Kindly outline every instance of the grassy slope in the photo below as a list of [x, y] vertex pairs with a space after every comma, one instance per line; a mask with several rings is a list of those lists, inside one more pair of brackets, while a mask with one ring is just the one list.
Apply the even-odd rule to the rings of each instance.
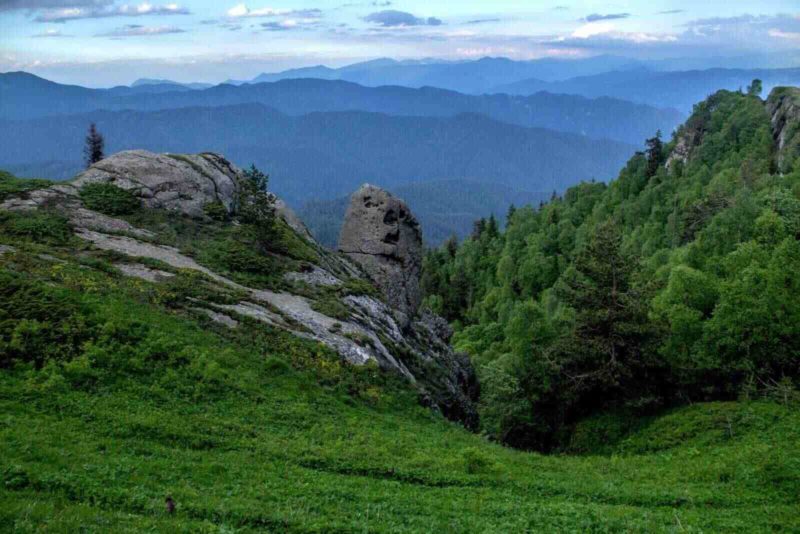
[[[166, 287], [121, 277], [110, 265], [106, 256], [54, 231], [31, 233], [17, 221], [1, 221], [0, 244], [12, 244], [18, 252], [0, 256], [0, 273], [62, 296], [88, 337], [77, 355], [39, 370], [25, 363], [0, 371], [0, 530], [71, 532], [141, 532], [254, 531], [327, 532], [708, 531], [799, 530], [800, 416], [796, 408], [764, 403], [695, 405], [645, 422], [630, 435], [604, 438], [589, 428], [588, 450], [604, 450], [604, 454], [548, 457], [500, 448], [420, 407], [409, 389], [373, 369], [351, 369], [321, 347], [254, 323], [231, 332], [176, 304], [182, 284]], [[176, 515], [166, 516], [162, 502], [167, 493], [179, 503]], [[31, 326], [32, 339], [19, 339], [3, 347], [36, 342], [36, 325]]]

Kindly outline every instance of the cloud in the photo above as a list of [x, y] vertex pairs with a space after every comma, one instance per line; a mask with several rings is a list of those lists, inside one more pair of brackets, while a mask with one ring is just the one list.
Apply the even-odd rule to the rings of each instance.
[[67, 35], [60, 32], [62, 31], [55, 29], [48, 29], [41, 33], [32, 35], [31, 37], [36, 38], [55, 38], [70, 37], [74, 37], [71, 35]]
[[785, 32], [778, 29], [773, 29], [768, 30], [768, 35], [775, 38], [782, 39], [786, 39], [800, 42], [800, 32]]
[[464, 24], [472, 25], [475, 25], [489, 23], [494, 23], [501, 22], [501, 18], [488, 18], [484, 19], [477, 19], [468, 21]]
[[262, 23], [260, 25], [263, 30], [272, 32], [279, 31], [287, 31], [305, 29], [316, 24], [317, 20], [307, 20], [286, 19], [279, 21], [274, 21]]
[[636, 55], [646, 54], [652, 57], [677, 57], [684, 55], [701, 57], [730, 56], [755, 52], [761, 54], [772, 52], [793, 52], [797, 50], [800, 39], [800, 19], [797, 15], [779, 14], [775, 15], [743, 15], [732, 17], [714, 17], [689, 21], [671, 32], [621, 31], [615, 26], [613, 20], [604, 20], [586, 23], [569, 34], [557, 36], [550, 41], [540, 40], [541, 44], [555, 48], [578, 50], [588, 53], [618, 53]]
[[144, 2], [137, 5], [128, 4], [85, 7], [68, 7], [56, 9], [47, 9], [41, 12], [34, 20], [38, 22], [53, 23], [62, 23], [72, 20], [117, 17], [130, 17], [154, 15], [190, 15], [190, 10], [174, 3], [155, 5]]
[[443, 21], [435, 17], [423, 18], [419, 18], [410, 13], [396, 10], [385, 10], [367, 15], [364, 19], [366, 22], [370, 22], [386, 28], [420, 26], [439, 26], [443, 24]]
[[280, 9], [269, 7], [255, 9], [251, 9], [244, 3], [238, 4], [231, 8], [226, 13], [227, 17], [232, 18], [245, 18], [250, 17], [254, 18], [265, 17], [291, 17], [308, 19], [312, 18], [317, 19], [323, 15], [321, 9]]
[[601, 14], [595, 13], [587, 16], [583, 19], [587, 22], [593, 22], [610, 20], [625, 19], [631, 17], [630, 13]]
[[25, 10], [33, 11], [43, 9], [69, 8], [82, 7], [98, 7], [110, 5], [113, 0], [0, 0], [0, 11]]
[[683, 38], [690, 42], [707, 42], [720, 44], [729, 43], [753, 43], [763, 47], [785, 48], [795, 46], [793, 34], [800, 33], [800, 16], [784, 14], [772, 15], [747, 15], [732, 17], [717, 17], [693, 20], [687, 23]]
[[185, 30], [172, 26], [146, 26], [133, 24], [121, 27], [106, 33], [97, 34], [96, 37], [101, 37], [122, 38], [129, 37], [152, 36], [181, 33], [185, 33]]
[[684, 13], [686, 11], [682, 9], [672, 9], [674, 10], [669, 10], [659, 11], [658, 14], [663, 15], [667, 15]]

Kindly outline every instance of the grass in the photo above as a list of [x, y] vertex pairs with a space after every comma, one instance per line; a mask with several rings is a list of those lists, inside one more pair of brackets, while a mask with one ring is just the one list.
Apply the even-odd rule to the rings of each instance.
[[[644, 419], [611, 413], [583, 421], [575, 432], [570, 454], [548, 456], [502, 448], [419, 405], [415, 391], [405, 382], [372, 366], [352, 368], [323, 346], [240, 316], [240, 327], [232, 331], [193, 311], [193, 298], [222, 303], [242, 299], [235, 291], [214, 286], [203, 276], [142, 260], [177, 275], [159, 285], [122, 276], [112, 265], [126, 258], [96, 249], [70, 236], [61, 216], [45, 212], [29, 218], [2, 213], [0, 242], [16, 249], [0, 256], [0, 531], [21, 532], [612, 532], [763, 532], [800, 531], [800, 411], [796, 406], [764, 401], [697, 404]], [[298, 237], [287, 255], [257, 254], [247, 228], [193, 220], [173, 214], [139, 210], [127, 219], [156, 233], [155, 241], [177, 247], [239, 280], [278, 285], [280, 275], [316, 253]], [[350, 280], [344, 287], [317, 291], [317, 300], [333, 302], [347, 294], [373, 294], [373, 287]], [[164, 499], [170, 494], [178, 504], [175, 515], [165, 513]], [[212, 252], [227, 242], [238, 248], [214, 259]]]
[[47, 187], [53, 183], [47, 180], [33, 179], [25, 179], [17, 178], [6, 171], [0, 170], [0, 202], [4, 201], [7, 197], [23, 195], [30, 191]]
[[[539, 531], [604, 532], [751, 532], [800, 529], [800, 415], [796, 407], [764, 402], [699, 404], [633, 423], [608, 443], [578, 455], [545, 456], [511, 450], [492, 444], [420, 406], [410, 388], [374, 368], [351, 369], [322, 347], [255, 323], [233, 332], [159, 303], [154, 285], [90, 267], [91, 262], [55, 264], [23, 252], [0, 258], [0, 270], [69, 295], [89, 335], [81, 356], [39, 367], [23, 362], [0, 371], [0, 523], [12, 531], [87, 532], [506, 532]], [[168, 493], [179, 505], [174, 516], [165, 514], [163, 500]]]

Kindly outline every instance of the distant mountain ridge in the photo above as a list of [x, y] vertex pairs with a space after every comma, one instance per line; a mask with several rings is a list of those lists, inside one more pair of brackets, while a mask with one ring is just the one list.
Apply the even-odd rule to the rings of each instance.
[[133, 82], [130, 87], [134, 88], [146, 86], [159, 85], [176, 86], [185, 87], [191, 89], [206, 89], [214, 86], [216, 84], [194, 82], [190, 83], [183, 83], [170, 80], [162, 79], [140, 78]]
[[272, 82], [288, 79], [307, 78], [348, 81], [371, 87], [387, 85], [396, 85], [414, 88], [430, 86], [472, 94], [486, 93], [494, 86], [533, 77], [548, 81], [552, 81], [579, 76], [638, 67], [643, 63], [632, 58], [604, 55], [583, 59], [567, 60], [548, 58], [526, 61], [517, 61], [500, 57], [486, 57], [472, 61], [401, 61], [385, 58], [349, 65], [339, 68], [332, 68], [321, 65], [288, 70], [276, 73], [264, 73], [248, 81], [229, 81], [235, 84]]
[[[208, 107], [258, 103], [274, 108], [285, 114], [300, 115], [313, 112], [364, 111], [395, 115], [447, 117], [465, 113], [480, 113], [497, 120], [521, 126], [545, 128], [599, 138], [607, 138], [638, 145], [658, 129], [669, 132], [683, 120], [683, 115], [675, 110], [662, 109], [611, 99], [590, 100], [579, 96], [568, 96], [543, 93], [527, 97], [502, 95], [476, 96], [428, 87], [420, 89], [400, 87], [365, 87], [351, 82], [310, 79], [283, 80], [278, 82], [239, 86], [223, 85], [203, 90], [191, 90], [185, 87], [156, 84], [123, 89], [101, 90], [56, 84], [26, 73], [0, 74], [0, 118], [24, 119], [63, 114], [88, 112], [99, 109], [151, 111], [195, 106]], [[136, 95], [136, 90], [150, 92]]]
[[64, 161], [67, 169], [79, 170], [86, 124], [94, 122], [105, 135], [108, 153], [135, 148], [161, 152], [222, 152], [243, 165], [254, 163], [271, 174], [275, 190], [294, 205], [312, 199], [331, 199], [343, 196], [367, 181], [388, 188], [407, 183], [453, 179], [502, 184], [521, 191], [558, 191], [582, 179], [608, 180], [637, 147], [613, 141], [588, 139], [578, 135], [505, 124], [477, 114], [464, 114], [453, 117], [402, 117], [363, 112], [331, 112], [292, 117], [262, 105], [246, 104], [226, 107], [173, 109], [151, 112], [132, 111], [97, 111], [86, 114], [50, 117], [26, 121], [0, 121], [0, 168], [26, 167], [29, 172], [35, 171], [34, 162], [51, 169], [54, 161]]
[[645, 68], [638, 68], [633, 70], [604, 73], [592, 76], [579, 77], [557, 82], [547, 82], [540, 79], [531, 79], [493, 87], [490, 92], [521, 95], [545, 91], [563, 94], [573, 94], [593, 98], [602, 96], [618, 98], [629, 101], [666, 107], [673, 107], [688, 113], [694, 104], [721, 89], [734, 90], [746, 88], [753, 79], [761, 79], [764, 85], [764, 95], [777, 86], [800, 86], [800, 68], [772, 69], [724, 69], [720, 68], [701, 70], [662, 72], [652, 71]]

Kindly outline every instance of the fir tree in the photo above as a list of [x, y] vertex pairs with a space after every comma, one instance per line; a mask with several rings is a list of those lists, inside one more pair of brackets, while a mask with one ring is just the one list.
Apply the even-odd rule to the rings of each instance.
[[661, 131], [659, 129], [656, 133], [655, 137], [651, 138], [646, 141], [647, 148], [646, 152], [647, 164], [646, 174], [648, 178], [655, 176], [660, 166], [664, 163], [662, 135]]
[[104, 158], [104, 139], [97, 129], [95, 123], [91, 123], [85, 140], [84, 155], [86, 166], [88, 167], [100, 161]]

